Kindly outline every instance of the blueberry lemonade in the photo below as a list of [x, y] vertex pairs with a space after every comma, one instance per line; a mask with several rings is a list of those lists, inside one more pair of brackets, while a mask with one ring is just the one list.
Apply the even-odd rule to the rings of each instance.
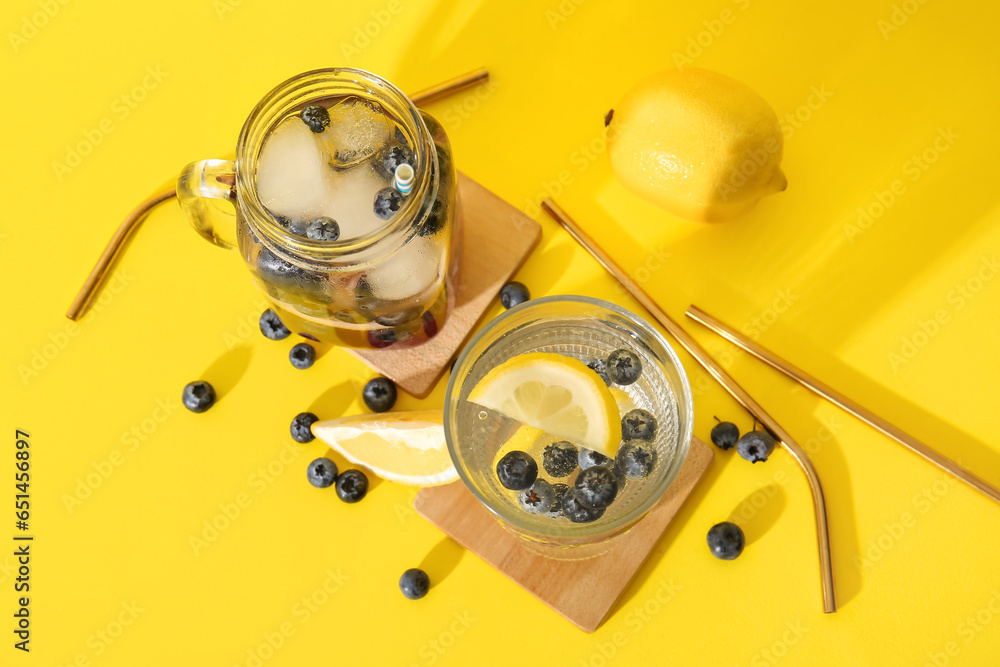
[[[460, 223], [456, 178], [449, 141], [440, 125], [388, 82], [361, 70], [337, 69], [305, 73], [280, 85], [260, 102], [241, 133], [237, 162], [237, 191], [240, 197], [238, 245], [259, 289], [271, 299], [288, 328], [309, 338], [360, 347], [384, 347], [405, 341], [409, 345], [435, 335], [448, 311], [449, 284], [456, 278]], [[243, 149], [246, 165], [238, 163]]]
[[445, 411], [445, 433], [456, 469], [474, 495], [499, 517], [508, 529], [554, 557], [573, 558], [595, 555], [614, 537], [635, 524], [666, 491], [686, 457], [692, 432], [691, 394], [679, 359], [661, 335], [640, 318], [612, 304], [591, 298], [569, 296], [541, 298], [509, 311], [489, 324], [462, 353], [449, 385]]

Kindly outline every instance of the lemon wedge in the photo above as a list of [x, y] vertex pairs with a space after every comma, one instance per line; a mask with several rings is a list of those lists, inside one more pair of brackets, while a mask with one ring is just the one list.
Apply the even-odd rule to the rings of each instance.
[[358, 415], [312, 424], [312, 433], [353, 463], [362, 466], [386, 480], [412, 486], [433, 486], [449, 483], [459, 478], [446, 447], [443, 425], [443, 414], [441, 410], [418, 411]]
[[618, 387], [610, 387], [609, 389], [616, 403], [620, 415], [625, 415], [636, 407], [630, 396], [623, 390]]
[[499, 412], [508, 417], [551, 434], [574, 442], [613, 458], [621, 438], [620, 418], [615, 398], [599, 376], [579, 360], [554, 353], [529, 353], [514, 357], [489, 372], [473, 389], [467, 400]]

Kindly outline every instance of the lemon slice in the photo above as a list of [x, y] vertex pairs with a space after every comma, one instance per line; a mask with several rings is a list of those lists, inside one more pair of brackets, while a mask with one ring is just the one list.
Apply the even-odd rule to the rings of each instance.
[[469, 401], [497, 411], [510, 418], [559, 437], [567, 439], [610, 457], [614, 456], [621, 438], [620, 418], [615, 398], [599, 376], [579, 360], [554, 353], [529, 353], [514, 357], [489, 372], [475, 387], [469, 396]]
[[330, 421], [319, 422], [312, 425], [312, 433], [353, 463], [362, 466], [386, 480], [412, 486], [434, 486], [448, 483], [459, 478], [446, 447], [443, 425], [443, 414], [441, 410], [418, 411], [357, 415]]
[[636, 407], [630, 396], [623, 390], [618, 387], [610, 387], [609, 389], [616, 402], [618, 409], [620, 415], [625, 415]]

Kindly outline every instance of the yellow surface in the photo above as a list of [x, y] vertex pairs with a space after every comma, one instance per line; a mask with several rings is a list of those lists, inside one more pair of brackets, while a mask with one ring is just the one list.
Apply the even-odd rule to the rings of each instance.
[[[828, 495], [839, 613], [822, 615], [811, 514], [805, 482], [784, 452], [757, 466], [723, 452], [601, 630], [585, 636], [470, 554], [464, 554], [409, 509], [415, 490], [382, 482], [356, 507], [307, 485], [304, 467], [326, 448], [293, 443], [287, 432], [292, 415], [311, 406], [325, 419], [363, 412], [359, 391], [370, 372], [343, 351], [329, 350], [309, 372], [295, 371], [286, 359], [291, 342], [267, 342], [255, 329], [262, 302], [236, 257], [194, 235], [171, 204], [146, 221], [93, 315], [75, 329], [62, 315], [121, 216], [191, 160], [227, 155], [251, 106], [273, 85], [302, 69], [343, 64], [371, 68], [411, 91], [485, 64], [494, 74], [492, 85], [432, 105], [452, 137], [460, 168], [542, 221], [544, 240], [518, 276], [537, 295], [582, 292], [638, 308], [535, 204], [550, 192], [678, 319], [693, 301], [998, 484], [997, 408], [1000, 212], [996, 198], [998, 5], [887, 0], [839, 3], [559, 1], [439, 3], [404, 0], [329, 3], [185, 0], [150, 7], [102, 1], [10, 0], [0, 9], [3, 161], [0, 248], [6, 321], [0, 340], [4, 368], [0, 575], [3, 665], [302, 665], [633, 664], [995, 664], [1000, 644], [1000, 507], [698, 328], [686, 325], [812, 454]], [[759, 91], [784, 121], [787, 192], [767, 198], [739, 221], [712, 226], [677, 221], [627, 192], [611, 178], [601, 139], [603, 115], [634, 81], [679, 59], [735, 77]], [[31, 654], [14, 650], [13, 468], [16, 427], [31, 432]], [[696, 393], [696, 434], [707, 439], [713, 414], [751, 426], [739, 408], [682, 353]], [[704, 543], [709, 526], [732, 515], [751, 540], [736, 562], [715, 561]], [[181, 387], [200, 376], [216, 382], [224, 396], [214, 409], [197, 416], [178, 406]], [[401, 572], [423, 564], [435, 583], [427, 599], [410, 603], [396, 589]], [[444, 401], [442, 384], [424, 402], [402, 395], [398, 409], [437, 407]]]

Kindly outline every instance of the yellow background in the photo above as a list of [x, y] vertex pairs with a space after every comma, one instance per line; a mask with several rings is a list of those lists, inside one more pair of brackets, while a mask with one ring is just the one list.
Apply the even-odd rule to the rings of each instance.
[[[255, 330], [261, 303], [237, 257], [200, 241], [171, 203], [150, 216], [120, 264], [118, 281], [78, 330], [69, 329], [64, 311], [122, 215], [193, 160], [227, 155], [254, 102], [281, 79], [311, 68], [342, 65], [370, 68], [410, 92], [479, 66], [489, 66], [494, 84], [430, 106], [451, 135], [460, 168], [542, 222], [545, 238], [518, 276], [536, 295], [578, 293], [608, 298], [643, 313], [534, 203], [550, 192], [678, 319], [695, 302], [995, 483], [1000, 483], [997, 407], [1000, 213], [997, 198], [997, 3], [896, 1], [813, 3], [771, 0], [644, 3], [603, 0], [437, 3], [419, 0], [266, 3], [262, 0], [188, 0], [150, 5], [74, 0], [9, 0], [0, 12], [3, 105], [0, 243], [5, 321], [0, 335], [3, 370], [0, 541], [12, 545], [14, 428], [32, 433], [32, 653], [13, 650], [13, 547], [0, 549], [0, 664], [123, 665], [486, 664], [995, 664], [1000, 646], [1000, 507], [690, 323], [683, 323], [812, 454], [827, 493], [840, 612], [823, 616], [808, 487], [785, 453], [755, 467], [722, 452], [604, 625], [594, 635], [583, 634], [411, 513], [412, 489], [380, 482], [361, 505], [349, 506], [306, 484], [305, 466], [326, 448], [289, 440], [290, 417], [312, 406], [323, 418], [361, 412], [360, 389], [371, 372], [341, 350], [328, 351], [309, 372], [296, 371], [286, 360], [291, 341], [268, 342]], [[736, 222], [711, 226], [681, 222], [635, 198], [616, 183], [601, 149], [602, 118], [633, 82], [682, 58], [750, 84], [786, 119], [785, 171], [791, 185]], [[714, 415], [751, 427], [746, 415], [682, 353], [695, 392], [697, 436], [707, 439]], [[737, 562], [716, 561], [704, 545], [708, 527], [733, 515], [751, 542]], [[224, 398], [203, 416], [179, 408], [180, 388], [201, 376], [218, 383]], [[403, 570], [422, 564], [435, 583], [427, 599], [407, 602], [395, 583]], [[444, 384], [423, 402], [403, 395], [396, 408], [439, 407]]]

